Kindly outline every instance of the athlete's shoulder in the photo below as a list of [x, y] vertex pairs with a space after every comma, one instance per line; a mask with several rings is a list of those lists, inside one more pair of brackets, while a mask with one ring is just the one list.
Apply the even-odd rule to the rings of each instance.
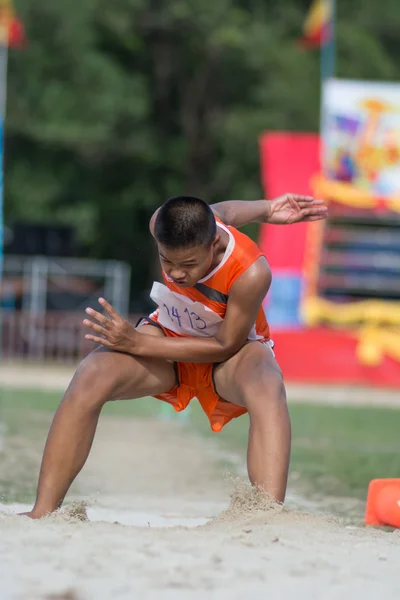
[[228, 226], [224, 225], [234, 239], [234, 247], [231, 256], [234, 261], [247, 265], [255, 261], [258, 257], [265, 256], [257, 244], [247, 235], [232, 226]]
[[265, 257], [264, 256], [260, 256], [245, 269], [239, 271], [236, 278], [235, 278], [230, 287], [230, 297], [237, 296], [259, 295], [257, 294], [262, 291], [265, 296], [268, 291], [272, 280], [272, 275], [270, 267]]
[[227, 252], [228, 257], [225, 261], [224, 267], [218, 271], [213, 279], [213, 283], [217, 285], [223, 285], [229, 291], [234, 282], [255, 263], [262, 257], [264, 258], [259, 268], [269, 269], [268, 264], [262, 252], [255, 242], [250, 237], [231, 226], [225, 225], [218, 217], [216, 222], [229, 233], [230, 239]]

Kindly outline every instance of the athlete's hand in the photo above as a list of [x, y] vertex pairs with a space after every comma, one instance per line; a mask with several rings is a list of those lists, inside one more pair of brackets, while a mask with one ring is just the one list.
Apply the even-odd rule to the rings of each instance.
[[270, 213], [266, 222], [273, 224], [291, 224], [304, 221], [315, 221], [325, 219], [328, 213], [328, 208], [323, 200], [317, 200], [312, 197], [293, 194], [286, 194], [269, 202]]
[[129, 353], [133, 353], [134, 349], [138, 342], [138, 334], [134, 327], [129, 322], [122, 318], [108, 302], [103, 298], [99, 298], [99, 302], [108, 314], [109, 318], [91, 308], [87, 308], [86, 313], [96, 322], [86, 319], [82, 322], [86, 327], [92, 330], [99, 335], [86, 334], [84, 338], [100, 344], [115, 351]]

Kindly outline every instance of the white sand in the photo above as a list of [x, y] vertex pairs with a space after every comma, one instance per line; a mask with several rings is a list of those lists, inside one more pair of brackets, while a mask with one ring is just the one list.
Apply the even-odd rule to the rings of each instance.
[[[177, 600], [230, 599], [357, 600], [400, 599], [400, 534], [361, 528], [348, 528], [333, 519], [291, 511], [273, 510], [265, 499], [250, 493], [247, 487], [237, 487], [231, 509], [206, 525], [197, 527], [173, 526], [181, 518], [204, 518], [219, 514], [230, 503], [228, 490], [215, 463], [219, 456], [216, 445], [188, 436], [176, 423], [129, 421], [108, 417], [102, 419], [91, 457], [76, 483], [71, 497], [88, 499], [92, 511], [109, 522], [80, 521], [71, 510], [55, 517], [34, 521], [0, 512], [0, 599], [32, 600], [41, 599], [65, 600], [164, 599]], [[126, 521], [130, 517], [138, 522], [148, 520], [141, 526], [126, 526], [112, 521]], [[34, 447], [32, 461], [37, 468], [38, 448]]]

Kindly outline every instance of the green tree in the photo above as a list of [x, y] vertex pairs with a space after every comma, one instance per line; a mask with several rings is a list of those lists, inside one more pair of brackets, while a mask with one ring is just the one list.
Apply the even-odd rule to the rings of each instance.
[[[192, 193], [213, 202], [228, 198], [262, 198], [259, 170], [258, 137], [263, 130], [290, 130], [317, 131], [319, 123], [319, 52], [304, 52], [296, 45], [309, 2], [294, 0], [169, 0], [88, 0], [77, 2], [43, 0], [40, 4], [22, 0], [16, 4], [27, 30], [30, 45], [24, 50], [10, 53], [5, 179], [6, 218], [71, 223], [76, 227], [87, 255], [102, 258], [117, 258], [131, 261], [138, 288], [147, 288], [153, 275], [147, 261], [153, 251], [147, 225], [151, 212], [170, 195]], [[338, 0], [338, 74], [352, 78], [395, 79], [399, 74], [399, 13], [396, 0], [384, 0], [377, 6], [374, 0], [356, 0], [351, 4]]]

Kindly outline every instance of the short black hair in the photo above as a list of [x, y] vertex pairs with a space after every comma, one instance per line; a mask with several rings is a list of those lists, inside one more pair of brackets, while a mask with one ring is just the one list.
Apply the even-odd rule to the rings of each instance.
[[160, 208], [155, 221], [154, 234], [157, 242], [168, 248], [174, 249], [183, 247], [210, 246], [215, 237], [217, 232], [215, 217], [211, 209], [207, 203], [199, 198], [188, 196], [178, 196], [169, 198]]

